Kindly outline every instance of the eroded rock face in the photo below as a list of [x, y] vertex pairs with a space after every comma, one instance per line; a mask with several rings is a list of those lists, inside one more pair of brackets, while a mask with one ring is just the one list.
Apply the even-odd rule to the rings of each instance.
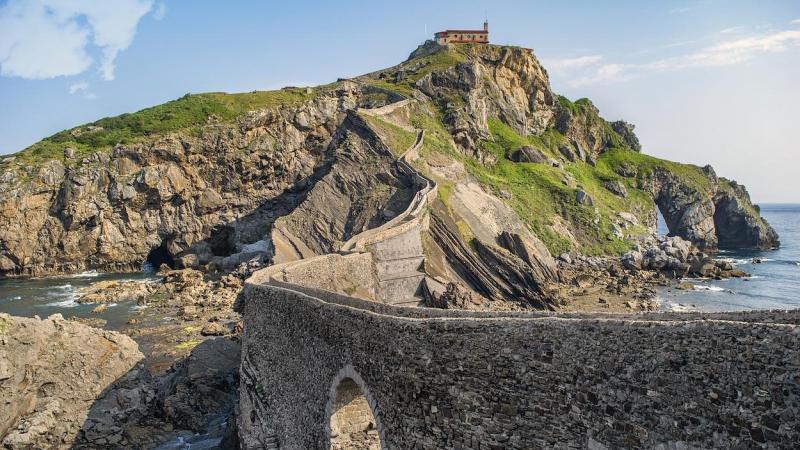
[[743, 247], [772, 248], [779, 246], [779, 238], [774, 229], [760, 216], [758, 211], [751, 202], [748, 194], [743, 186], [730, 182], [734, 187], [733, 191], [720, 192], [714, 197], [715, 204], [714, 221], [718, 239], [718, 243], [721, 248], [739, 248]]
[[275, 256], [276, 263], [334, 252], [338, 250], [338, 245], [359, 233], [382, 224], [404, 209], [416, 190], [394, 167], [395, 156], [357, 114], [349, 114], [330, 144], [332, 154], [337, 155], [308, 193], [302, 203], [290, 213], [276, 221], [271, 240], [276, 247]]
[[[554, 261], [544, 246], [534, 238], [529, 240], [517, 234], [504, 233], [497, 239], [506, 249], [490, 241], [477, 238], [472, 241], [472, 247], [464, 241], [452, 219], [439, 208], [431, 216], [430, 234], [452, 269], [452, 276], [482, 296], [490, 300], [503, 300], [540, 309], [554, 309], [554, 300], [547, 289], [547, 285], [557, 279], [557, 268]], [[455, 292], [463, 290], [455, 287], [445, 293], [445, 304], [458, 306], [465, 302], [455, 300], [469, 298]]]
[[641, 151], [641, 145], [638, 138], [634, 132], [634, 125], [624, 121], [620, 120], [611, 123], [612, 129], [619, 135], [629, 148], [635, 151]]
[[433, 72], [422, 77], [415, 85], [425, 94], [446, 107], [444, 122], [449, 128], [454, 140], [464, 152], [482, 157], [476, 144], [481, 140], [489, 137], [487, 118], [498, 118], [520, 134], [538, 134], [551, 126], [560, 107], [550, 87], [547, 73], [529, 49], [514, 47], [477, 46], [464, 48], [466, 57], [464, 61], [443, 72]]
[[95, 399], [109, 386], [132, 369], [143, 357], [136, 343], [128, 337], [119, 333], [95, 329], [76, 322], [64, 320], [59, 314], [44, 320], [23, 318], [0, 314], [0, 441], [4, 449], [59, 448], [66, 449], [78, 433]]
[[309, 180], [330, 159], [325, 150], [350, 109], [355, 108], [358, 90], [352, 83], [343, 83], [339, 89], [321, 95], [300, 106], [253, 111], [235, 124], [207, 124], [198, 137], [188, 132], [169, 135], [144, 144], [117, 146], [110, 154], [99, 152], [81, 161], [66, 160], [67, 166], [56, 160], [45, 163], [28, 181], [12, 170], [4, 172], [0, 185], [0, 275], [13, 276], [82, 271], [89, 268], [104, 270], [138, 270], [153, 250], [161, 248], [173, 264], [195, 266], [223, 259], [264, 238], [272, 222], [295, 207], [311, 184]]
[[757, 207], [753, 205], [745, 188], [735, 182], [716, 177], [713, 170], [708, 166], [710, 170], [704, 170], [709, 181], [700, 187], [688, 183], [671, 172], [659, 169], [655, 171], [651, 180], [654, 198], [669, 228], [670, 233], [687, 239], [700, 248], [713, 250], [722, 247], [771, 249], [778, 247], [780, 243], [776, 232], [759, 213]]

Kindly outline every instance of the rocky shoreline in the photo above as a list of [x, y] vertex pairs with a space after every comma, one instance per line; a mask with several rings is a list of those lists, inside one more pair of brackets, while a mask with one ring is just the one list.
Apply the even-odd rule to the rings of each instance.
[[[96, 311], [111, 302], [136, 303], [141, 307], [121, 330], [105, 331], [95, 328], [106, 326], [101, 319], [63, 319], [59, 314], [44, 320], [0, 316], [0, 381], [25, 375], [30, 386], [49, 386], [50, 378], [66, 375], [46, 391], [5, 393], [7, 415], [1, 417], [0, 442], [8, 449], [39, 448], [153, 448], [166, 442], [184, 442], [203, 441], [194, 448], [218, 448], [224, 440], [236, 439], [231, 418], [238, 401], [239, 334], [241, 323], [232, 306], [242, 286], [241, 278], [234, 275], [210, 277], [198, 271], [188, 269], [179, 271], [163, 270], [156, 281], [103, 281], [93, 284], [83, 292], [78, 302], [97, 304]], [[89, 392], [81, 404], [72, 393], [82, 392], [70, 384], [70, 373], [61, 374], [61, 363], [50, 359], [20, 360], [10, 356], [44, 354], [39, 350], [49, 333], [70, 338], [50, 337], [48, 347], [70, 366], [96, 366], [92, 372], [103, 378], [93, 381], [81, 372], [75, 379], [83, 379]], [[101, 337], [123, 348], [114, 366], [104, 367], [97, 359], [109, 356], [91, 356], [105, 348], [91, 341]], [[74, 410], [79, 413], [65, 425], [65, 431], [54, 431], [52, 421], [60, 421]], [[3, 381], [0, 389], [15, 385]], [[41, 337], [29, 339], [25, 332]], [[228, 442], [224, 448], [236, 448]], [[54, 396], [60, 403], [51, 401]]]
[[[163, 266], [155, 281], [101, 281], [84, 290], [78, 302], [96, 304], [98, 309], [111, 302], [130, 302], [143, 306], [118, 333], [98, 330], [77, 323], [103, 327], [103, 323], [87, 320], [68, 320], [55, 316], [43, 321], [2, 316], [3, 324], [19, 321], [56, 327], [79, 330], [77, 336], [99, 334], [126, 343], [130, 355], [126, 370], [101, 370], [96, 373], [107, 378], [105, 391], [90, 396], [98, 399], [84, 408], [88, 411], [82, 422], [71, 425], [75, 448], [150, 448], [170, 442], [198, 442], [197, 448], [235, 448], [234, 416], [238, 399], [238, 384], [240, 319], [233, 306], [245, 279], [255, 267], [243, 264], [234, 272], [214, 275], [191, 269], [173, 270]], [[621, 257], [597, 257], [565, 253], [556, 258], [559, 282], [549, 290], [558, 300], [558, 310], [568, 312], [620, 312], [651, 311], [659, 309], [656, 293], [660, 287], [681, 288], [680, 280], [686, 276], [716, 278], [747, 276], [744, 272], [699, 250], [687, 241], [676, 237], [649, 240]], [[5, 419], [11, 430], [30, 430], [25, 433], [8, 432], [2, 444], [13, 449], [42, 444], [42, 439], [53, 439], [53, 434], [37, 435], [31, 421], [54, 416], [45, 396], [37, 399], [32, 415], [19, 412]], [[491, 305], [454, 290], [448, 294], [462, 303], [452, 301], [446, 306], [472, 309], [519, 309], [519, 305], [497, 302]], [[21, 367], [0, 367], [0, 375], [26, 373]], [[81, 352], [76, 347], [63, 353], [63, 358], [72, 358]], [[29, 351], [12, 347], [5, 352], [25, 354]], [[8, 404], [25, 404], [20, 399]]]

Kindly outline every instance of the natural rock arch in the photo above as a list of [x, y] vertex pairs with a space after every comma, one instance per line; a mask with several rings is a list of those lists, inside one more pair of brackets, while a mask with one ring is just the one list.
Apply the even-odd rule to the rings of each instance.
[[329, 398], [326, 408], [326, 438], [329, 450], [386, 450], [383, 426], [380, 421], [376, 403], [361, 377], [352, 366], [348, 365], [341, 369], [332, 382], [329, 393]]

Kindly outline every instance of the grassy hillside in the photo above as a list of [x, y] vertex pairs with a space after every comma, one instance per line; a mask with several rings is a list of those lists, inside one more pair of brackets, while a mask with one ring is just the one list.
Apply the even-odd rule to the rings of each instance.
[[[426, 129], [426, 139], [421, 153], [425, 158], [440, 159], [442, 156], [462, 162], [468, 173], [488, 189], [505, 200], [542, 240], [553, 254], [574, 250], [590, 254], [618, 254], [630, 248], [631, 244], [625, 237], [639, 235], [649, 232], [644, 225], [623, 229], [623, 239], [615, 235], [613, 223], [619, 221], [618, 212], [625, 211], [633, 213], [643, 221], [653, 213], [655, 206], [650, 193], [644, 189], [645, 182], [656, 168], [667, 170], [697, 188], [707, 190], [712, 189], [711, 182], [699, 167], [664, 160], [639, 153], [623, 147], [620, 140], [600, 155], [594, 166], [582, 161], [564, 162], [557, 148], [568, 141], [556, 129], [549, 129], [539, 136], [521, 136], [496, 118], [489, 121], [491, 137], [481, 143], [484, 150], [496, 158], [496, 164], [483, 164], [475, 158], [460, 153], [452, 146], [449, 135], [441, 121], [441, 114], [431, 103], [427, 109], [437, 111], [434, 115], [419, 113], [413, 118], [414, 126]], [[523, 146], [531, 146], [540, 150], [546, 155], [561, 162], [560, 168], [546, 163], [516, 163], [508, 159], [509, 154]], [[448, 206], [455, 180], [437, 179], [441, 199]], [[566, 223], [579, 243], [576, 247], [569, 239], [551, 228], [557, 222]], [[628, 192], [627, 197], [616, 196], [603, 185], [609, 182], [620, 182]], [[578, 204], [575, 196], [580, 188], [593, 198], [594, 206]], [[637, 177], [628, 178], [618, 175], [618, 168], [624, 165], [635, 167]]]
[[332, 86], [323, 86], [311, 89], [301, 88], [289, 88], [273, 91], [256, 91], [248, 93], [231, 94], [221, 93], [188, 94], [178, 99], [136, 112], [102, 119], [95, 122], [59, 132], [17, 153], [15, 162], [24, 165], [34, 165], [50, 159], [61, 159], [65, 148], [70, 147], [75, 149], [78, 157], [98, 151], [107, 150], [118, 144], [130, 144], [178, 131], [195, 131], [199, 127], [213, 121], [224, 123], [232, 122], [249, 111], [285, 105], [300, 104]]

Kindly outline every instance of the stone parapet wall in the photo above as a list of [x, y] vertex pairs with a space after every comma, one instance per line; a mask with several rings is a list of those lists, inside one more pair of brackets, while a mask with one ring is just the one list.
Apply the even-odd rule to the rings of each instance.
[[800, 439], [800, 315], [797, 311], [709, 314], [594, 314], [488, 313], [393, 307], [308, 288], [286, 289], [249, 283], [244, 292], [243, 314], [245, 323], [239, 431], [245, 449], [269, 442], [283, 449], [321, 449], [329, 446], [331, 389], [344, 367], [357, 374], [368, 394], [384, 449], [498, 448], [792, 448]]
[[285, 284], [338, 292], [363, 299], [378, 300], [378, 282], [371, 253], [358, 253], [348, 255], [330, 254], [307, 259], [270, 266], [254, 273], [249, 282], [260, 284], [281, 283]]

